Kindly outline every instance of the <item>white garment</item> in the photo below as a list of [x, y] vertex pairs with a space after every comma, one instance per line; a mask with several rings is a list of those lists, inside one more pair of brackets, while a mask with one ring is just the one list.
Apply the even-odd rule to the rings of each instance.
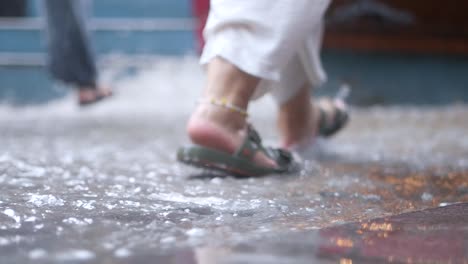
[[204, 65], [217, 56], [224, 58], [246, 72], [262, 79], [253, 98], [260, 96], [270, 91], [280, 104], [296, 94], [303, 85], [307, 82], [315, 86], [322, 84], [326, 79], [319, 56], [322, 36], [322, 18], [330, 0], [211, 0], [210, 12], [204, 32], [206, 43], [200, 62]]

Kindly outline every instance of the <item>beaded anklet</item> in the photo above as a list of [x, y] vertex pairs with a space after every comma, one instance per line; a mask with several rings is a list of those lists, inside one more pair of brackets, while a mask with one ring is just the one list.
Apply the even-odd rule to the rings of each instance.
[[209, 99], [203, 99], [199, 100], [199, 103], [204, 103], [209, 104], [227, 109], [231, 111], [239, 114], [245, 117], [248, 117], [248, 115], [247, 111], [242, 108], [232, 104], [228, 102], [227, 101], [225, 98], [219, 99], [211, 98]]

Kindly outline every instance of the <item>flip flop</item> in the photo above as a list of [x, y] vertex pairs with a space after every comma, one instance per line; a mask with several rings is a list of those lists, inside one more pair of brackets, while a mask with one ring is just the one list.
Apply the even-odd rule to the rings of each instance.
[[[297, 164], [294, 160], [292, 154], [286, 150], [273, 148], [267, 148], [263, 147], [260, 136], [252, 126], [248, 125], [247, 135], [243, 143], [234, 154], [232, 154], [197, 145], [187, 147], [183, 147], [178, 150], [177, 157], [179, 161], [193, 166], [211, 169], [236, 176], [245, 177], [263, 176], [270, 174], [275, 174], [293, 172], [298, 168]], [[272, 168], [256, 164], [253, 160], [254, 155], [259, 151], [262, 152], [277, 163], [279, 167]]]

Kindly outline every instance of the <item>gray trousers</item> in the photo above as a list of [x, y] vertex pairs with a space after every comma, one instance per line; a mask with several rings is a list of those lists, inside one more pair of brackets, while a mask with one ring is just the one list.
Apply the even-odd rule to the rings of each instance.
[[48, 64], [51, 75], [55, 78], [76, 88], [85, 87], [96, 87], [97, 72], [94, 55], [89, 42], [84, 19], [84, 8], [83, 4], [87, 1], [79, 0], [44, 0], [45, 13], [47, 22], [48, 56]]

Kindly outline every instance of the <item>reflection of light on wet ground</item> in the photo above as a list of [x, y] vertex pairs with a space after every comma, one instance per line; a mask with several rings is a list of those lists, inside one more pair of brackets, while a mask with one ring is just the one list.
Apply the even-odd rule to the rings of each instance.
[[350, 259], [342, 258], [339, 263], [342, 264], [351, 264], [354, 262]]
[[344, 238], [339, 238], [337, 239], [336, 240], [336, 245], [339, 247], [345, 247], [349, 248], [353, 247], [353, 243], [354, 244], [352, 240]]
[[[240, 180], [229, 178], [188, 178], [200, 171], [175, 163], [175, 149], [186, 140], [184, 133], [184, 122], [197, 97], [202, 78], [195, 60], [189, 58], [182, 60], [164, 60], [159, 64], [150, 66], [135, 76], [119, 78], [115, 85], [119, 88], [116, 98], [95, 107], [81, 111], [73, 107], [71, 97], [43, 106], [32, 106], [21, 110], [0, 105], [0, 254], [12, 262], [19, 263], [34, 259], [48, 260], [62, 258], [64, 252], [74, 252], [73, 256], [84, 257], [94, 260], [117, 259], [167, 253], [195, 247], [254, 247], [253, 241], [274, 241], [283, 235], [315, 233], [317, 229], [359, 221], [352, 235], [340, 232], [332, 244], [345, 249], [362, 247], [354, 235], [365, 236], [366, 241], [372, 242], [391, 239], [395, 233], [405, 232], [411, 240], [410, 231], [448, 232], [433, 225], [399, 226], [392, 222], [367, 220], [428, 208], [468, 201], [468, 107], [458, 105], [443, 107], [403, 107], [355, 109], [350, 126], [333, 141], [321, 143], [322, 151], [311, 153], [300, 174]], [[275, 142], [273, 106], [268, 98], [252, 106], [253, 121], [268, 142]], [[307, 241], [293, 241], [284, 250], [293, 250]], [[177, 104], [166, 98], [177, 98]], [[446, 235], [437, 240], [442, 244]], [[111, 68], [106, 74], [113, 75]]]
[[392, 231], [393, 229], [392, 224], [390, 223], [375, 223], [367, 224], [369, 223], [365, 223], [361, 225], [361, 228], [365, 230], [376, 231]]
[[[466, 226], [468, 219], [467, 204], [460, 204], [447, 207], [389, 217], [382, 219], [377, 219], [363, 223], [353, 223], [325, 229], [320, 231], [323, 239], [321, 243], [321, 256], [325, 258], [348, 257], [360, 260], [369, 260], [376, 263], [388, 262], [407, 263], [464, 263], [468, 260], [468, 256], [464, 247], [468, 237]], [[354, 241], [354, 250], [344, 250], [333, 242], [345, 236]]]

